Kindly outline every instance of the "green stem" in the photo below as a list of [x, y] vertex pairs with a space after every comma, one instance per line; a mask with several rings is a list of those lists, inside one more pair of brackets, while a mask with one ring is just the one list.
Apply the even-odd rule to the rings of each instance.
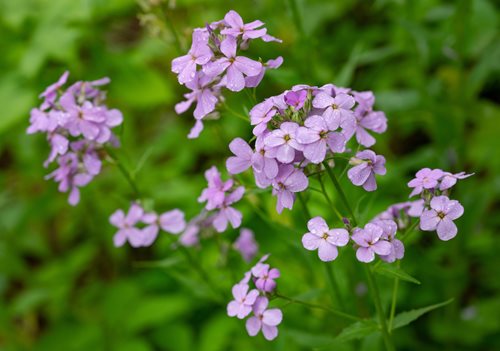
[[323, 164], [338, 193], [339, 193], [341, 199], [349, 213], [351, 217], [353, 226], [357, 226], [357, 221], [353, 211], [348, 201], [346, 196], [341, 187], [335, 175], [332, 171], [328, 164], [324, 161]]
[[368, 266], [365, 266], [365, 270], [367, 275], [368, 284], [371, 291], [374, 302], [382, 331], [382, 334], [384, 341], [385, 346], [387, 351], [395, 351], [395, 348], [391, 340], [387, 325], [387, 323], [383, 307], [381, 301], [379, 291], [376, 283], [373, 274]]
[[[394, 281], [391, 304], [389, 321], [388, 330], [390, 334], [392, 332], [392, 328], [395, 315], [397, 300], [397, 296], [399, 284], [399, 278], [395, 277]], [[401, 267], [400, 266], [400, 261], [398, 261], [397, 264], [397, 268]]]
[[303, 301], [287, 297], [277, 293], [276, 292], [275, 296], [290, 302], [300, 304], [311, 308], [324, 310], [334, 315], [347, 319], [355, 321], [362, 321], [363, 319], [358, 317], [326, 306], [322, 305], [313, 304], [308, 302]]
[[322, 190], [322, 192], [325, 198], [337, 217], [338, 217], [341, 222], [343, 219], [342, 215], [340, 213], [334, 205], [327, 193], [326, 190], [324, 183], [322, 179], [321, 175], [318, 175], [318, 179]]
[[306, 220], [308, 220], [312, 218], [311, 214], [309, 210], [305, 201], [305, 200], [300, 192], [296, 194], [303, 207], [305, 215], [307, 216]]
[[113, 161], [118, 167], [118, 168], [130, 186], [133, 192], [136, 199], [141, 197], [141, 194], [137, 185], [133, 177], [129, 171], [118, 158], [115, 153], [114, 150], [109, 147], [105, 147], [106, 152]]
[[162, 18], [168, 27], [174, 38], [175, 45], [177, 50], [179, 54], [181, 54], [185, 51], [181, 42], [179, 36], [175, 27], [168, 14], [168, 9], [163, 8], [163, 5], [160, 9], [160, 13], [162, 17]]
[[327, 275], [330, 285], [331, 285], [334, 296], [335, 297], [331, 300], [335, 300], [338, 305], [340, 309], [345, 310], [344, 305], [344, 304], [341, 293], [334, 275], [334, 273], [331, 266], [331, 262], [326, 262], [325, 265]]

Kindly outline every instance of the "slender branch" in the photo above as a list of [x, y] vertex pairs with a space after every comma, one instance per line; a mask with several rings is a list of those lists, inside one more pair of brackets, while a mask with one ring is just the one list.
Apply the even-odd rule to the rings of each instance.
[[[390, 312], [388, 330], [390, 334], [392, 332], [392, 328], [395, 315], [397, 300], [397, 296], [399, 284], [399, 278], [395, 277], [394, 282], [392, 296]], [[398, 261], [397, 264], [397, 268], [401, 267], [400, 266], [400, 261]]]
[[133, 192], [136, 199], [141, 197], [141, 194], [137, 185], [134, 179], [134, 178], [129, 171], [118, 158], [115, 153], [113, 149], [107, 146], [104, 147], [109, 156], [117, 166], [121, 173], [124, 177], [130, 186]]
[[341, 222], [343, 219], [343, 217], [334, 205], [327, 193], [326, 190], [324, 183], [322, 179], [321, 175], [318, 175], [318, 179], [322, 190], [322, 192], [325, 198], [335, 214], [339, 219]]
[[376, 309], [382, 331], [382, 334], [384, 341], [385, 346], [387, 351], [395, 351], [394, 345], [392, 343], [389, 333], [386, 319], [383, 307], [381, 301], [379, 291], [372, 272], [368, 266], [365, 266], [365, 271], [367, 276], [369, 287], [372, 293], [372, 295]]
[[339, 307], [343, 310], [345, 310], [344, 301], [343, 303], [342, 295], [338, 286], [338, 284], [333, 272], [331, 265], [331, 262], [326, 262], [325, 264], [326, 274], [327, 272], [327, 277], [332, 288], [333, 294], [335, 296], [334, 299], [337, 302]]
[[311, 214], [309, 210], [305, 201], [305, 200], [300, 192], [296, 194], [303, 207], [305, 215], [307, 216], [306, 220], [309, 220], [311, 217], [312, 219]]
[[356, 226], [357, 225], [357, 221], [353, 211], [348, 201], [346, 196], [341, 187], [335, 175], [332, 171], [328, 164], [324, 161], [323, 164], [336, 189], [339, 194], [341, 199], [349, 213], [351, 217], [354, 226]]
[[347, 319], [355, 321], [362, 321], [363, 319], [353, 315], [322, 305], [319, 305], [299, 300], [287, 297], [277, 293], [274, 295], [278, 298], [279, 298], [283, 299], [292, 303], [300, 304], [311, 308], [324, 310], [334, 315]]

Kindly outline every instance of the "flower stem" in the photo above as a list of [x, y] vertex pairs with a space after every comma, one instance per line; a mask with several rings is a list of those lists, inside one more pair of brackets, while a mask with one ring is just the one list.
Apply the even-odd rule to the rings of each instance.
[[365, 266], [366, 273], [369, 287], [372, 293], [372, 295], [376, 309], [379, 320], [380, 326], [382, 330], [382, 334], [384, 341], [385, 346], [387, 351], [395, 351], [395, 347], [392, 343], [388, 329], [384, 311], [381, 301], [379, 291], [376, 283], [373, 274], [368, 266]]
[[312, 219], [311, 214], [307, 206], [306, 202], [304, 198], [300, 192], [299, 193], [298, 191], [297, 196], [302, 205], [304, 210], [304, 214], [307, 216], [306, 220]]
[[325, 265], [327, 276], [327, 277], [332, 288], [333, 294], [334, 296], [333, 301], [334, 299], [340, 308], [340, 309], [345, 310], [344, 304], [341, 293], [336, 280], [332, 269], [331, 262], [326, 262]]
[[[395, 277], [394, 282], [393, 288], [391, 305], [390, 312], [388, 330], [390, 334], [392, 332], [392, 328], [395, 315], [396, 306], [397, 302], [397, 296], [399, 284], [399, 278]], [[400, 266], [400, 261], [398, 261], [397, 264], [397, 268], [401, 267]]]
[[320, 305], [315, 304], [299, 300], [287, 297], [277, 293], [276, 292], [275, 296], [290, 302], [300, 304], [311, 308], [324, 310], [334, 315], [347, 319], [355, 321], [362, 321], [363, 319], [358, 317], [326, 306]]
[[338, 217], [341, 222], [343, 218], [343, 217], [334, 205], [327, 193], [326, 190], [324, 183], [320, 174], [319, 174], [317, 178], [318, 178], [322, 191], [323, 194], [325, 198], [337, 217]]
[[348, 201], [346, 196], [341, 187], [335, 175], [332, 171], [328, 164], [329, 163], [323, 162], [323, 164], [331, 180], [340, 196], [341, 199], [349, 213], [351, 217], [353, 223], [353, 227], [357, 225], [357, 221], [353, 211]]
[[115, 153], [114, 150], [109, 147], [105, 146], [106, 151], [109, 156], [117, 166], [119, 170], [126, 180], [130, 186], [133, 192], [135, 198], [137, 199], [141, 197], [141, 194], [137, 185], [134, 179], [134, 178], [129, 171], [118, 158]]

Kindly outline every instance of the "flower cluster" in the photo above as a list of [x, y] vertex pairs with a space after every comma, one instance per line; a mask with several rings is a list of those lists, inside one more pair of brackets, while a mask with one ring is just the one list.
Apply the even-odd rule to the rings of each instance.
[[[227, 160], [226, 167], [230, 173], [236, 174], [252, 168], [257, 186], [263, 188], [273, 186], [273, 195], [277, 196], [277, 210], [280, 214], [283, 208], [291, 209], [295, 199], [295, 193], [303, 191], [308, 187], [306, 167], [312, 168], [328, 159], [328, 155], [333, 155], [350, 151], [345, 147], [353, 137], [361, 147], [368, 147], [374, 144], [375, 140], [368, 132], [383, 133], [387, 127], [387, 120], [383, 112], [373, 111], [374, 97], [371, 92], [359, 92], [329, 84], [319, 88], [302, 85], [294, 86], [291, 90], [269, 98], [253, 107], [250, 114], [255, 142], [254, 149], [241, 138], [234, 139], [229, 146], [234, 155]], [[350, 160], [354, 167], [348, 171], [349, 178], [354, 185], [361, 186], [368, 191], [376, 190], [375, 174], [385, 174], [385, 158], [368, 149], [359, 152]]]
[[374, 219], [363, 228], [355, 228], [351, 229], [352, 235], [349, 235], [349, 231], [343, 228], [330, 229], [325, 220], [321, 217], [314, 217], [308, 221], [307, 226], [310, 231], [302, 236], [302, 245], [308, 250], [318, 250], [318, 255], [321, 261], [327, 262], [335, 260], [338, 255], [338, 247], [345, 246], [352, 240], [356, 249], [356, 256], [359, 261], [364, 262], [372, 262], [375, 258], [375, 254], [379, 255], [382, 260], [389, 262], [393, 262], [397, 259], [401, 259], [404, 255], [404, 247], [401, 241], [395, 238], [397, 227], [396, 223], [392, 220]]
[[235, 187], [234, 181], [230, 179], [226, 181], [222, 181], [221, 175], [215, 166], [213, 166], [205, 172], [205, 177], [208, 183], [208, 187], [203, 190], [202, 193], [198, 199], [199, 202], [206, 202], [205, 210], [210, 211], [216, 211], [211, 217], [212, 224], [217, 232], [224, 232], [227, 228], [229, 222], [233, 228], [237, 228], [241, 225], [242, 219], [242, 214], [231, 205], [239, 201], [242, 197], [245, 191], [244, 186], [239, 186]]
[[[247, 333], [251, 336], [256, 336], [260, 330], [267, 340], [272, 340], [276, 338], [278, 334], [278, 326], [282, 320], [282, 311], [277, 308], [268, 309], [269, 301], [269, 295], [276, 290], [276, 284], [275, 279], [280, 278], [280, 271], [275, 268], [271, 268], [269, 264], [265, 263], [269, 255], [266, 255], [260, 259], [258, 263], [245, 273], [244, 278], [232, 288], [233, 299], [227, 306], [227, 312], [230, 317], [236, 317], [242, 320], [253, 312], [253, 316], [247, 319], [246, 324]], [[250, 282], [253, 282], [255, 289], [250, 289]]]
[[420, 215], [420, 229], [424, 231], [436, 231], [439, 238], [445, 241], [449, 240], [455, 237], [458, 231], [456, 226], [453, 221], [462, 216], [464, 209], [462, 205], [456, 200], [450, 200], [448, 196], [450, 190], [460, 179], [464, 179], [472, 175], [462, 172], [455, 174], [437, 169], [423, 168], [416, 173], [416, 177], [409, 182], [408, 186], [413, 189], [409, 197], [420, 195], [421, 199], [419, 201], [422, 211]]
[[172, 210], [159, 215], [154, 212], [146, 212], [138, 203], [133, 203], [126, 214], [120, 209], [114, 212], [110, 217], [110, 223], [118, 229], [113, 239], [115, 247], [121, 247], [128, 241], [133, 248], [151, 246], [158, 235], [160, 228], [164, 231], [173, 234], [178, 234], [186, 228], [186, 224], [184, 218], [184, 213], [177, 209]]
[[116, 109], [108, 109], [104, 103], [106, 94], [98, 88], [110, 82], [108, 78], [88, 82], [78, 81], [64, 90], [63, 87], [66, 83], [69, 73], [65, 72], [56, 83], [49, 86], [39, 97], [44, 99], [40, 107], [31, 110], [30, 125], [27, 130], [28, 134], [40, 132], [46, 133], [51, 149], [49, 156], [45, 163], [45, 168], [54, 161], [58, 163], [58, 168], [46, 177], [51, 178], [59, 183], [59, 191], [64, 192], [70, 191], [69, 203], [74, 206], [79, 202], [80, 196], [79, 187], [85, 186], [100, 172], [102, 162], [100, 152], [106, 145], [117, 146], [117, 140], [110, 129], [122, 123], [123, 117], [120, 111]]
[[215, 111], [217, 103], [224, 100], [221, 91], [224, 87], [235, 92], [241, 91], [246, 87], [254, 87], [258, 86], [267, 69], [279, 67], [284, 60], [280, 57], [265, 63], [259, 62], [242, 55], [241, 51], [246, 50], [251, 40], [260, 39], [266, 42], [274, 41], [282, 42], [268, 34], [263, 22], [258, 20], [245, 24], [238, 13], [232, 10], [225, 15], [224, 19], [208, 24], [204, 27], [194, 29], [192, 36], [192, 46], [186, 55], [176, 58], [172, 62], [172, 71], [177, 74], [179, 83], [188, 87], [192, 91], [184, 95], [186, 100], [177, 104], [174, 108], [178, 114], [185, 112], [195, 102], [194, 115], [196, 122], [188, 137], [197, 138], [203, 129], [203, 118]]

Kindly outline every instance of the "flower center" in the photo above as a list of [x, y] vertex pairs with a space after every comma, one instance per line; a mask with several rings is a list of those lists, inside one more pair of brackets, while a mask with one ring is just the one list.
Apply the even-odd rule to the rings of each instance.
[[280, 189], [285, 189], [285, 185], [281, 182], [278, 182], [278, 185]]
[[327, 136], [329, 132], [324, 130], [320, 132], [319, 135], [321, 139], [325, 139]]
[[338, 109], [338, 105], [337, 104], [333, 104], [331, 105], [332, 109]]
[[444, 212], [440, 211], [437, 213], [437, 216], [441, 219], [443, 219], [444, 218], [446, 214]]
[[285, 136], [283, 137], [286, 142], [289, 142], [287, 141], [291, 140], [291, 138], [289, 134], [285, 134], [287, 135], [283, 135]]
[[324, 232], [326, 233], [323, 233], [322, 238], [326, 240], [326, 238], [327, 240], [329, 236], [328, 233]]

